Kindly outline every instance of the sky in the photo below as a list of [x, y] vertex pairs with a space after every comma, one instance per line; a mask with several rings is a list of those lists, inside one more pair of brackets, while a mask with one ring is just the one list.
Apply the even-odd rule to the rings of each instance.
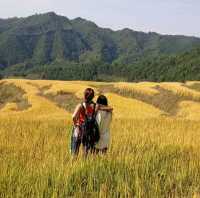
[[0, 18], [21, 17], [32, 15], [36, 13], [43, 13], [53, 11], [58, 14], [63, 15], [71, 19], [78, 17], [81, 17], [95, 22], [98, 26], [110, 28], [116, 30], [128, 28], [138, 31], [151, 32], [156, 32], [164, 34], [174, 34], [200, 37], [200, 27], [199, 23], [200, 19], [200, 0], [0, 0]]

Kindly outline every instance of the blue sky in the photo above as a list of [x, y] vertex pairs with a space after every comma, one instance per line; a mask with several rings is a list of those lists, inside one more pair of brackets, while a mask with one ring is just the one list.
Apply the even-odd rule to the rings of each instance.
[[50, 11], [53, 11], [59, 14], [66, 16], [71, 19], [73, 18], [80, 17], [85, 18], [94, 22], [101, 27], [108, 27], [116, 30], [125, 28], [125, 27], [140, 31], [144, 31], [147, 32], [152, 31], [165, 34], [176, 34], [197, 36], [200, 37], [200, 27], [199, 23], [200, 19], [200, 0], [2, 0], [0, 3], [0, 18], [5, 18], [17, 16], [28, 16], [37, 13], [42, 13]]

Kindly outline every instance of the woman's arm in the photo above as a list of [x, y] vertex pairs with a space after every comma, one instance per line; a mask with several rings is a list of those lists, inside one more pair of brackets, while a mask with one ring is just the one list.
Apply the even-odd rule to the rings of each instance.
[[78, 104], [76, 107], [72, 116], [73, 121], [74, 125], [75, 125], [80, 113], [81, 108], [81, 104]]
[[98, 104], [97, 107], [97, 112], [99, 110], [111, 112], [113, 111], [113, 108], [109, 106], [101, 105]]

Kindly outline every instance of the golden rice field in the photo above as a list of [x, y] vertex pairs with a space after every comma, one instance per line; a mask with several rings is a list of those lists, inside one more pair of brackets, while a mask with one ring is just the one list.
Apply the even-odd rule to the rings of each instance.
[[[151, 82], [131, 83], [103, 83], [99, 82], [63, 81], [10, 79], [0, 81], [0, 197], [86, 197], [120, 197], [153, 198], [200, 197], [200, 82], [172, 83], [155, 83]], [[72, 111], [76, 104], [81, 101], [83, 90], [88, 87], [95, 88], [96, 96], [102, 92], [108, 97], [109, 103], [114, 108], [111, 132], [111, 143], [108, 154], [104, 156], [90, 156], [84, 160], [80, 152], [78, 160], [73, 160], [70, 154], [71, 118]]]

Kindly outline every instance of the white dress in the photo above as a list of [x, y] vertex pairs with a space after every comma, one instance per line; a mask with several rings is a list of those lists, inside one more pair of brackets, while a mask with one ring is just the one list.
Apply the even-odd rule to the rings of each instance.
[[112, 113], [110, 112], [99, 110], [96, 117], [97, 122], [99, 126], [99, 130], [100, 136], [99, 142], [95, 145], [95, 148], [100, 149], [108, 148], [109, 147], [110, 139], [110, 126], [112, 118]]

